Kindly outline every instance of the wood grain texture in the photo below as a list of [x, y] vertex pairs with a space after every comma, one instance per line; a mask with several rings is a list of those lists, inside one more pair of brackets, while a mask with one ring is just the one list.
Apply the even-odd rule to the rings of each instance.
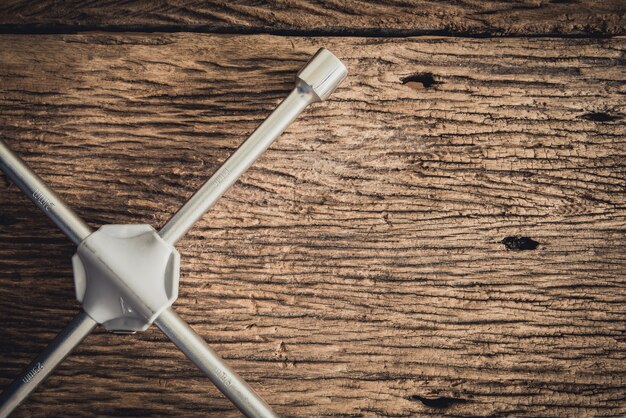
[[[161, 226], [290, 90], [295, 72], [321, 44], [346, 61], [351, 75], [328, 102], [310, 107], [178, 245], [182, 256], [181, 289], [176, 309], [282, 416], [617, 416], [626, 414], [624, 354], [626, 350], [626, 158], [624, 108], [626, 102], [625, 39], [468, 39], [429, 37], [401, 39], [224, 36], [193, 34], [93, 34], [57, 36], [2, 36], [0, 43], [0, 126], [2, 137], [91, 224], [138, 222]], [[232, 406], [155, 328], [133, 337], [94, 333], [21, 408], [16, 416], [239, 416]], [[71, 279], [72, 244], [12, 185], [3, 182], [0, 188], [0, 381], [3, 388], [76, 312]]]
[[167, 30], [272, 33], [289, 32], [293, 34], [410, 35], [427, 34], [481, 34], [498, 35], [565, 34], [626, 35], [626, 3], [621, 0], [516, 0], [512, 1], [450, 0], [439, 1], [409, 0], [384, 2], [363, 0], [321, 2], [309, 0], [252, 1], [224, 1], [202, 2], [183, 0], [149, 1], [63, 1], [46, 0], [42, 1], [8, 0], [0, 3], [0, 29], [6, 32], [21, 31], [61, 32], [100, 29], [159, 31]]

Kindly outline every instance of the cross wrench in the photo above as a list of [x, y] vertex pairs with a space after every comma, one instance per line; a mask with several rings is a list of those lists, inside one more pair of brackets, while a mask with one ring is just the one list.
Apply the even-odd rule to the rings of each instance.
[[[173, 246], [192, 226], [252, 164], [309, 104], [326, 100], [347, 75], [347, 69], [340, 60], [327, 50], [322, 47], [298, 73], [295, 87], [287, 97], [274, 111], [190, 199], [179, 210], [165, 225], [158, 234], [163, 241]], [[154, 322], [165, 334], [199, 368], [203, 371], [222, 393], [230, 399], [240, 411], [248, 417], [276, 417], [269, 406], [233, 371], [220, 358], [193, 329], [169, 306], [158, 315]], [[82, 310], [70, 323], [5, 390], [0, 397], [0, 418], [8, 416], [62, 361], [99, 323]], [[0, 139], [0, 168], [79, 248], [94, 231], [81, 219]]]

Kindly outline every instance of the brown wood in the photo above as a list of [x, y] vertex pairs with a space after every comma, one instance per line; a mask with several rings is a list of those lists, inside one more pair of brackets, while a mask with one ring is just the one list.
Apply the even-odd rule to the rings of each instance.
[[248, 2], [236, 1], [199, 2], [186, 0], [150, 1], [113, 1], [99, 2], [69, 1], [61, 2], [50, 0], [38, 1], [11, 0], [0, 3], [0, 25], [9, 25], [3, 31], [67, 31], [96, 29], [139, 30], [225, 31], [230, 32], [294, 32], [302, 34], [370, 34], [413, 35], [431, 33], [518, 35], [541, 34], [578, 34], [613, 35], [626, 34], [626, 3], [622, 0], [517, 0], [513, 1], [501, 0], [490, 1], [472, 0], [460, 1], [450, 0], [436, 1], [412, 0], [392, 2], [366, 1], [359, 0], [326, 2], [299, 0]]
[[[283, 416], [481, 416], [491, 414], [558, 416], [624, 415], [626, 328], [626, 183], [624, 38], [604, 39], [319, 38], [177, 34], [92, 34], [43, 36], [5, 35], [0, 40], [0, 125], [3, 138], [94, 227], [107, 223], [144, 222], [160, 227], [290, 90], [295, 72], [321, 44], [346, 61], [351, 75], [329, 102], [310, 108], [271, 148], [179, 245], [183, 264], [178, 312]], [[16, 416], [239, 416], [235, 410], [157, 329], [133, 336], [92, 335], [21, 408]], [[0, 192], [0, 383], [3, 388], [79, 309], [73, 298], [70, 258], [75, 248], [14, 186], [2, 183]]]

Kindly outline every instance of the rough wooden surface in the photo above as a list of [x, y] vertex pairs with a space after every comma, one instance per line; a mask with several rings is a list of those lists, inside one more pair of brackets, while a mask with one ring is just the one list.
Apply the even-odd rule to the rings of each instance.
[[[294, 73], [321, 44], [346, 61], [351, 75], [330, 101], [313, 107], [290, 128], [181, 243], [182, 285], [176, 308], [282, 416], [478, 416], [486, 415], [545, 416], [626, 415], [624, 354], [626, 350], [626, 152], [624, 40], [411, 38], [407, 39], [313, 38], [184, 34], [91, 34], [59, 36], [3, 36], [0, 40], [0, 126], [2, 137], [94, 227], [106, 223], [147, 222], [159, 227], [261, 121], [291, 87]], [[21, 408], [17, 416], [153, 415], [158, 416], [239, 416], [232, 406], [156, 329], [134, 336], [92, 335]], [[0, 188], [0, 383], [4, 387], [78, 310], [73, 298], [70, 258], [75, 248], [15, 187], [3, 182]]]
[[597, 1], [593, 0], [500, 0], [490, 1], [472, 0], [458, 1], [452, 0], [436, 1], [414, 0], [385, 2], [362, 0], [323, 2], [308, 0], [199, 2], [186, 0], [148, 1], [124, 1], [114, 0], [103, 2], [68, 1], [62, 2], [51, 0], [38, 1], [11, 0], [0, 3], [0, 31], [67, 31], [92, 29], [139, 30], [157, 30], [261, 32], [292, 32], [302, 34], [372, 34], [411, 35], [433, 33], [517, 35], [540, 34], [588, 34], [613, 35], [626, 34], [626, 3], [622, 0]]

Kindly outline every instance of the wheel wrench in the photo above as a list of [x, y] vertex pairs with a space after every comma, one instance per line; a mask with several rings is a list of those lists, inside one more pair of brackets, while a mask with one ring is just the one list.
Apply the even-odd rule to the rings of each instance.
[[[158, 233], [147, 225], [105, 225], [95, 232], [81, 219], [0, 139], [0, 168], [78, 247], [73, 263], [77, 297], [84, 308], [70, 323], [4, 391], [0, 397], [0, 418], [8, 416], [63, 360], [99, 324], [113, 332], [142, 331], [154, 322], [164, 333], [212, 382], [246, 417], [276, 417], [275, 413], [206, 343], [171, 307], [177, 296], [179, 255], [173, 246], [296, 118], [310, 104], [326, 100], [347, 75], [347, 69], [340, 60], [322, 47], [297, 74], [295, 87], [274, 111], [162, 228]], [[150, 272], [155, 278], [146, 286], [146, 272]]]

